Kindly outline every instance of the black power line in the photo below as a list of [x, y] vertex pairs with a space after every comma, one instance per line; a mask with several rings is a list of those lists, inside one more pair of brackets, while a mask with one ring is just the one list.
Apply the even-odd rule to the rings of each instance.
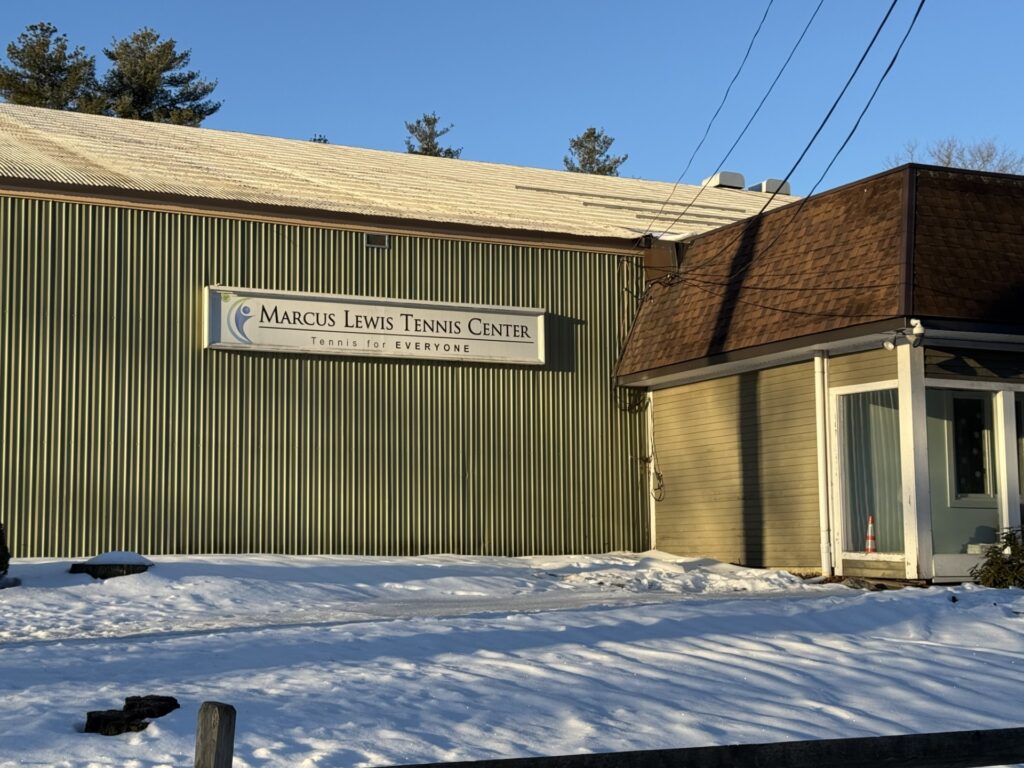
[[706, 126], [703, 136], [693, 151], [686, 165], [675, 182], [669, 194], [661, 206], [660, 210], [651, 219], [646, 228], [649, 233], [654, 222], [663, 212], [690, 167], [697, 154], [707, 138], [714, 123], [725, 104], [731, 89], [745, 66], [755, 42], [775, 0], [769, 0], [763, 15], [749, 42], [748, 46], [739, 66], [724, 92], [721, 102]]
[[[840, 154], [852, 138], [883, 83], [892, 70], [924, 7], [926, 0], [920, 0], [912, 19], [898, 46], [851, 129], [812, 189], [812, 193], [825, 177]], [[725, 295], [714, 290], [708, 286], [728, 287], [731, 280], [736, 279], [753, 264], [753, 260], [720, 282], [697, 278], [677, 271], [656, 281], [660, 283], [684, 282], [689, 286], [723, 299]], [[863, 314], [837, 313], [779, 307], [748, 300], [735, 296], [734, 301], [774, 311], [806, 316], [856, 318], [877, 316], [871, 313]], [[776, 243], [802, 211], [809, 196], [799, 202], [793, 213], [779, 232], [759, 255], [763, 256]], [[894, 0], [854, 71], [855, 75], [887, 21], [898, 0]], [[738, 240], [744, 227], [737, 227], [740, 233], [725, 246], [695, 268], [701, 268], [716, 260]], [[824, 121], [790, 173], [795, 169], [824, 125]], [[838, 103], [838, 98], [826, 117], [830, 116]], [[853, 78], [852, 74], [840, 95], [845, 91]], [[819, 289], [824, 293], [831, 289]], [[772, 201], [770, 197], [765, 206]], [[763, 215], [764, 209], [757, 216]]]
[[[893, 0], [888, 9], [843, 87], [809, 141], [783, 180], [783, 184], [788, 181], [815, 142], [829, 120], [868, 56], [896, 6], [898, 0]], [[735, 238], [704, 263], [716, 259], [729, 248], [733, 246], [742, 234], [743, 228], [738, 226], [738, 232]], [[757, 214], [749, 218], [756, 218], [762, 215], [778, 194], [778, 189], [771, 194]], [[705, 264], [701, 264], [696, 267], [701, 268]]]
[[[883, 83], [892, 70], [923, 9], [926, 0], [921, 0], [908, 27], [887, 66], [878, 80], [871, 94], [845, 138], [815, 183], [807, 197], [803, 198], [797, 205], [794, 211], [777, 234], [760, 253], [757, 257], [762, 258], [786, 232], [802, 211], [806, 202], [810, 199], [851, 139], [861, 123], [863, 118], [873, 102]], [[740, 276], [754, 264], [754, 258], [748, 263], [724, 278], [720, 285], [726, 285], [730, 281]], [[701, 269], [703, 265], [699, 264], [692, 269]]]
[[[668, 232], [688, 211], [706, 189], [712, 177], [720, 171], [748, 130], [771, 94], [802, 42], [825, 0], [819, 0], [818, 4], [773, 80], [748, 120], [713, 172], [705, 180], [696, 194], [683, 209], [662, 231], [660, 237]], [[659, 214], [664, 211], [667, 200]]]

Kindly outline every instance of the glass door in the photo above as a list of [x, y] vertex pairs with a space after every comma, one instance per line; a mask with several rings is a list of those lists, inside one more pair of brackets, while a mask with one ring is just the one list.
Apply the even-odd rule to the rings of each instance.
[[1015, 405], [1015, 426], [1016, 452], [1018, 472], [1018, 480], [1020, 495], [1020, 505], [1021, 515], [1019, 519], [1024, 521], [1024, 393], [1017, 393], [1014, 395]]
[[904, 538], [898, 396], [897, 389], [888, 389], [841, 395], [838, 400], [840, 467], [840, 497], [842, 516], [842, 548], [844, 556], [898, 560], [904, 551]]
[[1000, 525], [995, 434], [993, 424], [993, 392], [945, 389], [927, 389], [926, 397], [930, 494], [935, 577], [968, 577], [970, 568], [979, 561], [987, 546], [995, 542]]

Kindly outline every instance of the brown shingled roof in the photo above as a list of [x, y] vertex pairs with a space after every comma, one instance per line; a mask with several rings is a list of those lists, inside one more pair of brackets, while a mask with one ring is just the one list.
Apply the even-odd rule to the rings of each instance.
[[998, 174], [983, 174], [932, 168], [918, 168], [916, 174], [912, 260], [914, 279], [913, 303], [910, 312], [915, 315], [1020, 326], [1024, 324], [1024, 177]]
[[765, 345], [802, 340], [812, 344], [818, 335], [909, 317], [1024, 326], [1024, 178], [911, 165], [875, 176], [699, 236], [688, 243], [678, 268], [651, 283], [619, 363], [618, 376], [633, 384], [679, 364], [710, 365], [742, 350], [752, 354]]

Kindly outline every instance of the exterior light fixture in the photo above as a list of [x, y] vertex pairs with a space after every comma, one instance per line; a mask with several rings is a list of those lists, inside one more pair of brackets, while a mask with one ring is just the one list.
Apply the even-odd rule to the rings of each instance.
[[906, 340], [910, 343], [911, 347], [917, 347], [921, 345], [925, 333], [925, 329], [922, 323], [919, 319], [910, 319], [909, 327], [898, 330], [893, 334], [892, 338], [884, 341], [882, 346], [887, 350], [894, 350], [897, 344], [901, 338]]

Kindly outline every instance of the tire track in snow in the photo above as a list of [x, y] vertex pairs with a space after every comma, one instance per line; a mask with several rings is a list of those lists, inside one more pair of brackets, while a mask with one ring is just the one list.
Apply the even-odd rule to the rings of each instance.
[[[168, 629], [162, 620], [148, 623], [120, 624], [111, 630], [90, 629], [79, 626], [48, 629], [36, 636], [21, 636], [14, 630], [0, 631], [0, 649], [61, 644], [79, 644], [115, 640], [160, 640], [252, 632], [277, 629], [326, 628], [386, 621], [484, 617], [503, 614], [528, 614], [660, 604], [676, 602], [689, 604], [707, 602], [719, 605], [726, 600], [746, 600], [771, 599], [772, 593], [731, 594], [710, 596], [673, 593], [596, 593], [566, 592], [553, 594], [522, 595], [496, 602], [492, 597], [486, 600], [418, 601], [385, 600], [338, 604], [320, 611], [301, 610], [293, 612], [247, 613], [188, 621], [189, 629]], [[852, 599], [863, 593], [849, 589], [847, 593], [834, 591], [797, 595], [781, 592], [774, 596], [788, 600], [830, 600], [835, 598]]]

